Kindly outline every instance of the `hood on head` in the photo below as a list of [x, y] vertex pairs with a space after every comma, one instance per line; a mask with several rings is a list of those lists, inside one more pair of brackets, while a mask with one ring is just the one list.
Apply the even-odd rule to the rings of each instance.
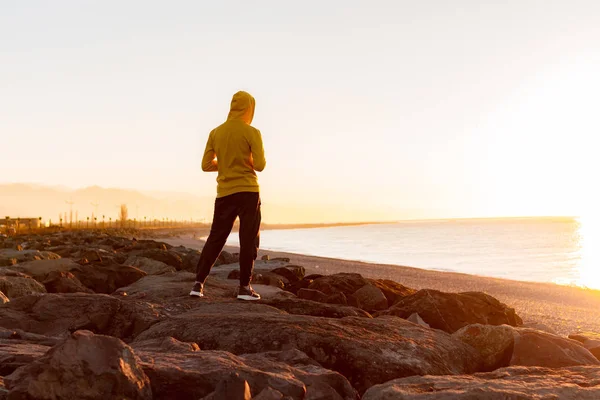
[[243, 91], [239, 91], [233, 95], [231, 103], [230, 111], [228, 116], [228, 120], [234, 119], [238, 119], [243, 121], [248, 124], [251, 124], [254, 115], [255, 105], [255, 99], [248, 93]]

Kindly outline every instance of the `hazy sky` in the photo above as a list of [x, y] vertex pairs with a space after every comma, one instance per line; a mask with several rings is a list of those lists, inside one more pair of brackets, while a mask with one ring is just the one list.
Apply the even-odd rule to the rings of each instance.
[[262, 132], [268, 159], [267, 169], [260, 176], [264, 203], [286, 204], [295, 217], [305, 214], [307, 220], [326, 219], [333, 208], [347, 219], [391, 219], [432, 217], [589, 214], [597, 207], [597, 137], [600, 132], [600, 1], [298, 1], [4, 1], [0, 1], [0, 132], [2, 146], [0, 182], [32, 182], [73, 187], [96, 185], [214, 195], [216, 175], [200, 171], [200, 159], [209, 131], [226, 118], [232, 93], [243, 88], [258, 100], [254, 123]]

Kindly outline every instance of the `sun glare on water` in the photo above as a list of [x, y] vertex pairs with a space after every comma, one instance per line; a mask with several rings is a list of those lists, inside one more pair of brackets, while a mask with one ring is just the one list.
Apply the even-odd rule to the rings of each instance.
[[600, 216], [590, 216], [580, 218], [579, 238], [580, 244], [580, 256], [578, 268], [579, 270], [579, 278], [578, 285], [585, 287], [596, 289], [600, 289], [600, 248], [597, 246], [600, 245]]

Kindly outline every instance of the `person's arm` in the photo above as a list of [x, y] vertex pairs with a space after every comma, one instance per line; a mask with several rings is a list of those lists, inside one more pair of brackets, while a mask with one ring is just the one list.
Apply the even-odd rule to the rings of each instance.
[[213, 143], [214, 139], [213, 138], [213, 132], [211, 132], [208, 139], [204, 153], [202, 161], [202, 170], [205, 172], [211, 172], [218, 171], [218, 163], [216, 158], [216, 154], [214, 150]]
[[266, 161], [264, 151], [263, 143], [261, 134], [259, 130], [256, 130], [252, 135], [250, 139], [251, 156], [254, 170], [259, 172], [263, 171], [266, 165]]

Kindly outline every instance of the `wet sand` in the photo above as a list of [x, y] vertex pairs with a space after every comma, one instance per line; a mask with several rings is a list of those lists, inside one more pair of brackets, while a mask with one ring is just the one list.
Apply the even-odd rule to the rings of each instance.
[[[450, 292], [481, 291], [492, 295], [515, 309], [525, 322], [536, 322], [545, 324], [564, 335], [580, 330], [600, 332], [600, 291], [547, 283], [517, 281], [457, 273], [428, 270], [410, 267], [368, 263], [261, 250], [258, 257], [267, 254], [272, 257], [290, 257], [291, 263], [304, 266], [309, 273], [331, 274], [344, 272], [359, 273], [367, 277], [379, 279], [390, 279], [416, 289], [427, 288]], [[203, 245], [203, 241], [185, 237], [162, 240], [176, 246], [180, 245], [200, 250]], [[226, 251], [237, 252], [238, 248], [229, 246]]]

